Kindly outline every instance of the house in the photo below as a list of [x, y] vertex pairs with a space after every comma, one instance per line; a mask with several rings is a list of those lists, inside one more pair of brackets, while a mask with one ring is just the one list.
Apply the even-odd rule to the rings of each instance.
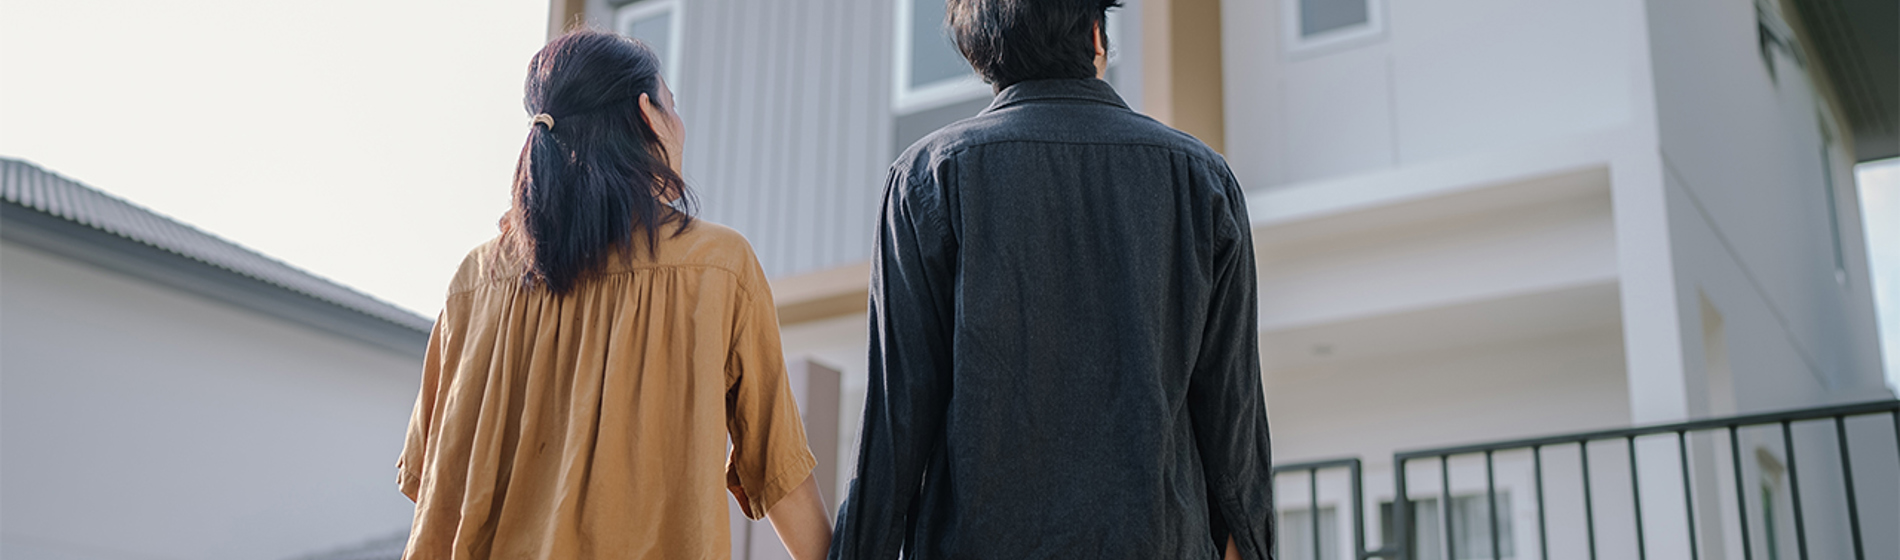
[[[1900, 501], [1890, 391], [1883, 380], [1853, 164], [1900, 155], [1900, 47], [1891, 0], [1603, 0], [1398, 2], [1382, 0], [1130, 0], [1109, 22], [1113, 61], [1108, 79], [1134, 108], [1191, 133], [1223, 153], [1250, 195], [1260, 283], [1260, 348], [1277, 458], [1287, 464], [1349, 459], [1280, 477], [1284, 558], [1349, 558], [1348, 550], [1413, 559], [1590, 555], [1723, 558], [1831, 555], [1899, 556]], [[689, 129], [685, 176], [702, 193], [704, 216], [745, 232], [774, 280], [787, 354], [842, 371], [837, 464], [853, 464], [856, 414], [864, 392], [866, 266], [885, 166], [900, 149], [933, 129], [980, 111], [990, 97], [940, 33], [943, 0], [551, 0], [550, 34], [582, 22], [640, 37], [662, 53]], [[1809, 416], [1767, 416], [1639, 434], [1596, 433], [1579, 445], [1531, 443], [1452, 455], [1408, 453], [1455, 445], [1865, 402], [1878, 404]], [[850, 469], [838, 469], [830, 488], [844, 488]]]
[[414, 398], [431, 320], [20, 160], [0, 158], [0, 473], [0, 558], [102, 560], [163, 558], [256, 559], [286, 558], [343, 544], [405, 535], [413, 507], [395, 488], [393, 466]]

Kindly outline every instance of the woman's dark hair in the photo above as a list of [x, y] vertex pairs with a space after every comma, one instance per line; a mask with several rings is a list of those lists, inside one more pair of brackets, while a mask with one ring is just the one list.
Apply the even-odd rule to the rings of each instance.
[[1104, 50], [1109, 46], [1105, 26], [1107, 9], [1121, 6], [1120, 0], [947, 0], [946, 22], [953, 42], [979, 75], [998, 89], [1026, 80], [1095, 77], [1093, 31], [1098, 23]]
[[[519, 159], [513, 186], [513, 204], [502, 222], [504, 247], [531, 256], [525, 282], [543, 281], [554, 294], [567, 293], [580, 277], [616, 251], [633, 252], [637, 232], [651, 255], [656, 249], [662, 226], [676, 223], [675, 236], [692, 222], [692, 197], [682, 178], [669, 166], [669, 154], [640, 109], [639, 96], [646, 93], [651, 103], [670, 114], [660, 95], [661, 62], [652, 50], [637, 41], [610, 33], [581, 29], [552, 40], [530, 62], [524, 101], [528, 113], [537, 117]], [[538, 115], [551, 117], [551, 125]]]

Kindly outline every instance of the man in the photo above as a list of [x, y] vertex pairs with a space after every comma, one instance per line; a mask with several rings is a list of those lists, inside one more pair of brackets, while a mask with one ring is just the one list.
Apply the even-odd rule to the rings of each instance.
[[999, 94], [984, 112], [921, 139], [894, 163], [888, 177], [871, 284], [869, 379], [856, 477], [841, 508], [830, 558], [946, 558], [1267, 558], [1273, 540], [1269, 444], [1257, 350], [1255, 273], [1244, 194], [1219, 155], [1195, 139], [1131, 111], [1106, 82], [1104, 17], [1116, 0], [948, 0], [948, 28], [960, 51]]

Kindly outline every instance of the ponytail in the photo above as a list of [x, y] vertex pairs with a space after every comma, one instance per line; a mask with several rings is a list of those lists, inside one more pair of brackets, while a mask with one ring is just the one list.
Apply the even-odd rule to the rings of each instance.
[[[660, 61], [649, 48], [629, 38], [585, 29], [552, 40], [531, 61], [524, 105], [535, 117], [515, 172], [512, 206], [503, 221], [503, 246], [531, 257], [523, 282], [545, 284], [554, 294], [565, 294], [609, 255], [622, 251], [632, 258], [637, 245], [643, 244], [650, 256], [656, 252], [663, 225], [674, 225], [673, 236], [682, 232], [692, 223], [692, 198], [682, 178], [669, 166], [664, 146], [642, 114], [638, 100], [643, 93], [658, 104]], [[677, 197], [671, 206], [663, 200]]]

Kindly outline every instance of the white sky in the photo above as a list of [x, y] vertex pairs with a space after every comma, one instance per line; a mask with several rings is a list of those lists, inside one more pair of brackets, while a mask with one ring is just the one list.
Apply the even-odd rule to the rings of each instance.
[[466, 250], [494, 235], [496, 221], [507, 205], [511, 173], [528, 128], [520, 98], [528, 61], [545, 39], [548, 0], [0, 0], [0, 155], [22, 158], [297, 266], [432, 317], [439, 311], [446, 284]]
[[[491, 237], [507, 201], [510, 175], [528, 126], [519, 102], [527, 62], [544, 40], [547, 0], [0, 0], [0, 155], [21, 158], [430, 317], [440, 309], [444, 286], [467, 249]], [[1900, 386], [1900, 160], [1864, 166], [1859, 173], [1890, 382]]]
[[1866, 235], [1869, 239], [1870, 264], [1881, 333], [1881, 343], [1886, 373], [1890, 385], [1900, 392], [1900, 159], [1888, 159], [1859, 166], [1857, 173]]

